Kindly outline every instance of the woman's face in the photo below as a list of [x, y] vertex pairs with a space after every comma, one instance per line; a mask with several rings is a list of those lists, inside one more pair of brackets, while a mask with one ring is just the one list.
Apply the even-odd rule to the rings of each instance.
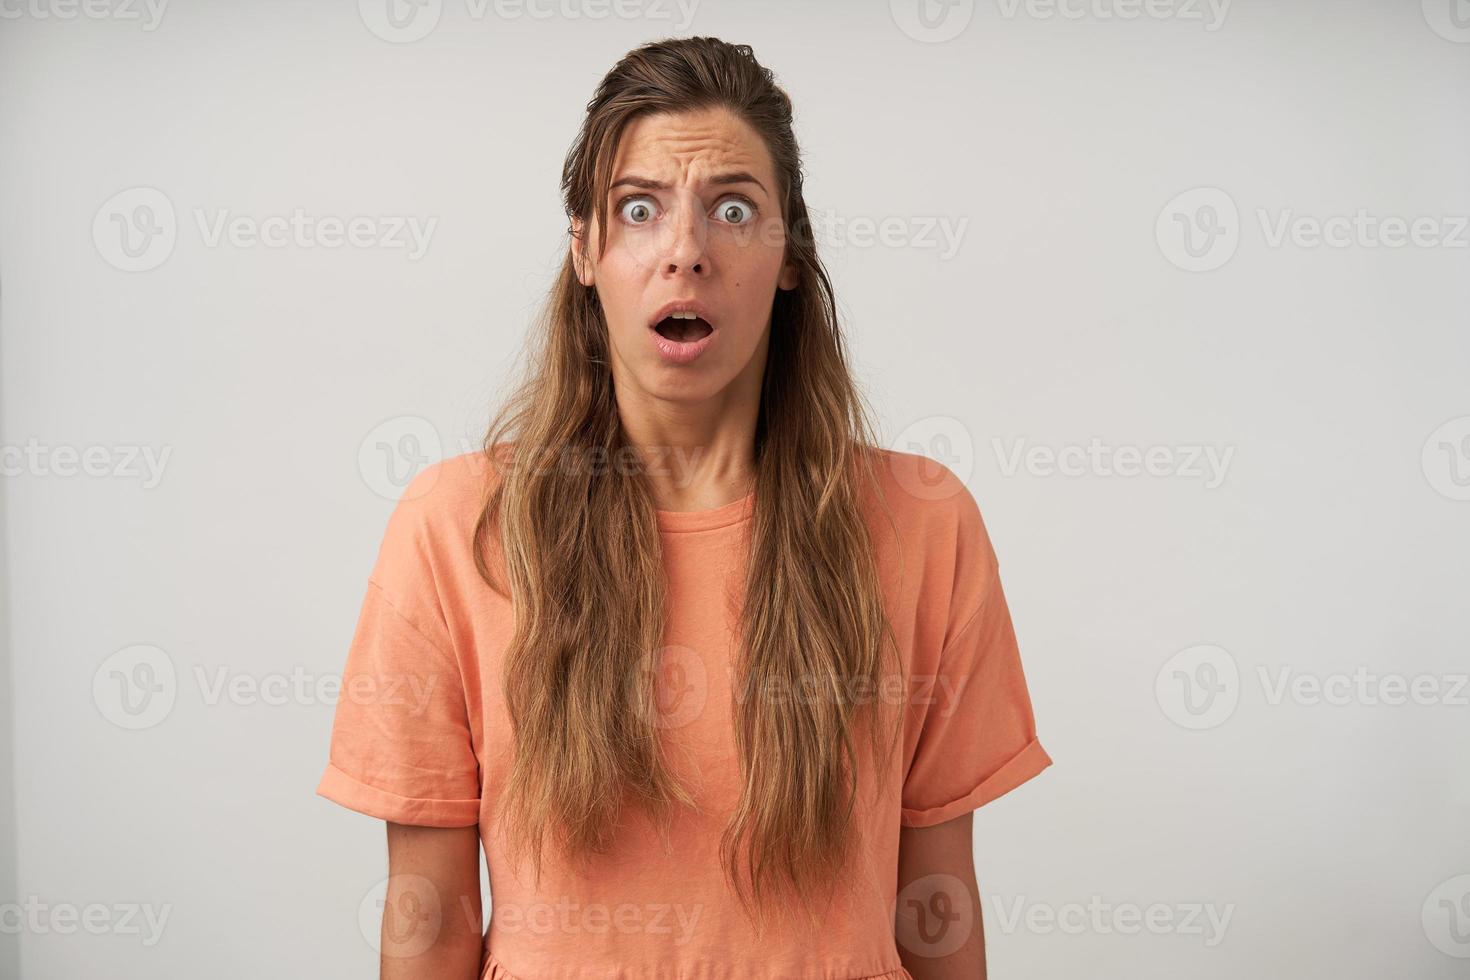
[[[759, 392], [775, 289], [794, 289], [799, 278], [795, 265], [785, 261], [785, 234], [772, 164], [763, 141], [749, 125], [725, 109], [641, 116], [626, 127], [612, 170], [605, 251], [596, 255], [598, 232], [595, 218], [584, 238], [594, 260], [577, 265], [580, 282], [596, 289], [608, 323], [614, 382], [622, 398], [631, 388], [650, 397], [690, 403], [717, 397], [735, 385], [748, 392]], [[671, 305], [693, 305], [699, 320], [664, 318]], [[579, 241], [573, 239], [573, 260], [578, 260]]]

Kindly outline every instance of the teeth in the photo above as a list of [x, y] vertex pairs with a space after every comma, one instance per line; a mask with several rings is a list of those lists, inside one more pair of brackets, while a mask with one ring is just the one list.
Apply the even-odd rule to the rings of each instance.
[[680, 319], [693, 320], [698, 318], [697, 314], [691, 311], [672, 312], [669, 316], [675, 319]]

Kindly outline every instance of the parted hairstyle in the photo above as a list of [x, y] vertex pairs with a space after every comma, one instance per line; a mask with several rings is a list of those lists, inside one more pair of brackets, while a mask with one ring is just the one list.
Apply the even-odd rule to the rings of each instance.
[[[760, 929], [772, 895], [799, 896], [807, 911], [846, 868], [856, 846], [857, 732], [865, 728], [875, 760], [890, 757], [898, 726], [879, 724], [878, 700], [861, 698], [903, 669], [884, 609], [870, 534], [861, 513], [865, 485], [875, 486], [876, 442], [865, 402], [852, 377], [829, 277], [818, 256], [807, 210], [790, 99], [747, 46], [695, 36], [657, 41], [630, 51], [602, 78], [563, 165], [561, 187], [566, 213], [588, 227], [593, 213], [605, 247], [611, 167], [626, 126], [639, 116], [723, 107], [751, 125], [774, 160], [788, 259], [799, 268], [799, 286], [775, 293], [755, 437], [755, 508], [744, 542], [745, 588], [738, 619], [740, 648], [731, 721], [739, 756], [742, 796], [721, 837], [720, 856], [727, 880]], [[534, 328], [525, 377], [493, 418], [482, 448], [500, 478], [489, 482], [473, 541], [479, 575], [515, 606], [515, 624], [502, 681], [515, 736], [514, 763], [499, 803], [515, 843], [530, 846], [539, 878], [546, 837], [573, 856], [607, 852], [625, 804], [641, 806], [666, 836], [673, 808], [696, 803], [667, 769], [660, 739], [657, 684], [667, 591], [656, 510], [643, 465], [612, 465], [635, 458], [621, 428], [610, 368], [608, 329], [595, 287], [581, 285], [568, 253]], [[509, 588], [497, 581], [489, 550], [498, 549]]]

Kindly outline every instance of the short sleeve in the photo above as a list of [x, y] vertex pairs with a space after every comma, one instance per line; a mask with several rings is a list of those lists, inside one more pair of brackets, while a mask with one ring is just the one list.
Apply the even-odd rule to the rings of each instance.
[[328, 763], [315, 792], [354, 811], [397, 823], [437, 827], [473, 826], [479, 822], [480, 774], [462, 676], [439, 621], [433, 577], [421, 528], [422, 508], [404, 499], [393, 514], [366, 591], [348, 653], [331, 732]]
[[1052, 762], [1039, 741], [1011, 618], [997, 568], [992, 560], [981, 605], [952, 633], [938, 659], [937, 674], [917, 690], [928, 689], [921, 729], [903, 787], [901, 825], [927, 828], [957, 817], [999, 797], [1040, 773]]

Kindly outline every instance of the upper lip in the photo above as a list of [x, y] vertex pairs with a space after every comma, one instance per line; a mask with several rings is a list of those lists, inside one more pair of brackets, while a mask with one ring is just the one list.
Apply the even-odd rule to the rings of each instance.
[[675, 300], [667, 302], [656, 311], [649, 323], [649, 327], [654, 327], [665, 318], [676, 312], [693, 312], [713, 328], [714, 324], [705, 306], [697, 300], [691, 299], [687, 300]]

